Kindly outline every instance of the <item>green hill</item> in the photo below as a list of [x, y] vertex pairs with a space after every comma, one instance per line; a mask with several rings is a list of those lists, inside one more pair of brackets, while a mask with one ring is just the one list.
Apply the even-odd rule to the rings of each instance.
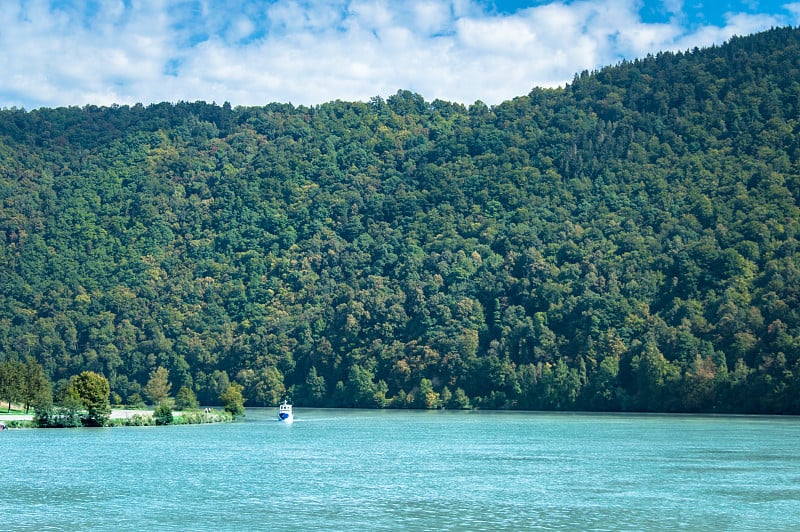
[[299, 405], [685, 411], [800, 413], [800, 29], [780, 28], [707, 49], [662, 54], [578, 75], [565, 89], [538, 90], [493, 107], [432, 101], [406, 91], [364, 103], [338, 101], [311, 107], [277, 104], [244, 108], [195, 103], [0, 111], [0, 360], [34, 355], [54, 382], [88, 369], [104, 374], [122, 402], [141, 392], [152, 369], [167, 368], [173, 394], [182, 386], [192, 387], [201, 402], [213, 402], [230, 381], [242, 384], [249, 406], [274, 404], [288, 391]]

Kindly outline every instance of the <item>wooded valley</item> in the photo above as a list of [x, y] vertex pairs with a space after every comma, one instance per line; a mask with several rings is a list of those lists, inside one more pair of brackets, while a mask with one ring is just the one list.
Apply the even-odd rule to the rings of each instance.
[[298, 406], [317, 406], [691, 412], [800, 413], [800, 29], [779, 28], [710, 48], [660, 54], [577, 75], [564, 89], [539, 89], [496, 106], [430, 101], [408, 90], [366, 102], [336, 101], [308, 107], [279, 102], [253, 108], [185, 101], [150, 105], [0, 110], [0, 360], [36, 360], [53, 384], [89, 370], [107, 377], [114, 403], [134, 402], [158, 367], [166, 369], [173, 393], [186, 386], [202, 404], [213, 403], [233, 382], [242, 386], [247, 406], [274, 405], [288, 394]]

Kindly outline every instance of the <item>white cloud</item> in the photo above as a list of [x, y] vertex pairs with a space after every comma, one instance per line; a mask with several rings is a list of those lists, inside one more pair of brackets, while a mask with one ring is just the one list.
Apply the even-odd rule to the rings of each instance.
[[672, 16], [669, 22], [644, 23], [639, 14], [640, 0], [556, 1], [507, 14], [495, 14], [475, 0], [410, 0], [404, 4], [387, 0], [278, 0], [262, 2], [204, 0], [175, 3], [164, 0], [105, 1], [95, 14], [81, 2], [54, 9], [48, 1], [3, 0], [0, 15], [0, 105], [25, 107], [193, 100], [229, 101], [235, 105], [259, 105], [274, 101], [313, 104], [335, 99], [364, 100], [376, 95], [387, 96], [402, 88], [417, 91], [429, 100], [436, 98], [470, 103], [479, 99], [491, 104], [528, 92], [534, 86], [558, 86], [570, 81], [575, 73], [662, 50], [680, 50], [722, 42], [733, 35], [744, 35], [776, 26], [798, 23], [800, 3], [783, 6], [793, 21], [776, 14], [727, 14], [723, 26], [700, 25], [691, 30], [681, 12], [682, 0], [663, 0], [661, 7]]
[[452, 22], [451, 15], [450, 6], [444, 3], [436, 3], [424, 1], [419, 1], [412, 4], [411, 9], [414, 19], [414, 28], [421, 33], [431, 35], [447, 31]]
[[247, 38], [252, 34], [255, 29], [255, 26], [251, 19], [241, 16], [234, 21], [226, 33], [226, 40], [236, 42]]

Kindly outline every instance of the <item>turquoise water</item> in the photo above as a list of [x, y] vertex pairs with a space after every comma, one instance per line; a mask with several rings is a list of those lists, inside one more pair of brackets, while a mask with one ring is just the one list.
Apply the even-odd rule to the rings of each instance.
[[289, 427], [274, 421], [275, 409], [249, 409], [246, 422], [220, 425], [57, 430], [11, 430], [0, 433], [0, 530], [623, 530], [705, 529], [794, 530], [800, 522], [800, 418], [554, 414], [510, 412], [428, 412], [295, 409], [296, 421]]

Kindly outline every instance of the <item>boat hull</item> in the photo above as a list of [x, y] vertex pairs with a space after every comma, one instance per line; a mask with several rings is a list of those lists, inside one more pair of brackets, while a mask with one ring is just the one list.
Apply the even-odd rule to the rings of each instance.
[[280, 405], [277, 418], [280, 422], [288, 424], [292, 423], [294, 418], [293, 414], [292, 405], [285, 402]]

